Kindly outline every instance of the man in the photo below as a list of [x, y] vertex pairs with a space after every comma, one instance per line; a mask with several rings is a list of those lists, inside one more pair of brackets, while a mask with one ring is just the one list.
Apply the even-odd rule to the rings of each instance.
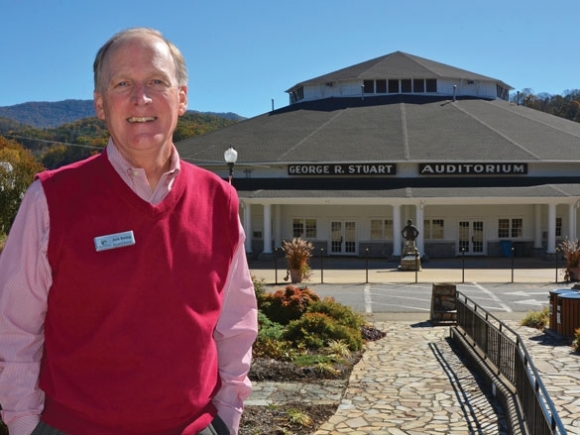
[[102, 154], [57, 170], [41, 173], [28, 190], [0, 260], [0, 405], [11, 435], [36, 434], [128, 435], [133, 434], [237, 434], [244, 399], [250, 395], [251, 385], [247, 377], [251, 358], [251, 346], [257, 334], [256, 300], [244, 252], [244, 236], [238, 216], [238, 200], [234, 188], [213, 174], [180, 160], [171, 138], [179, 117], [187, 111], [187, 72], [180, 51], [155, 30], [140, 28], [123, 31], [111, 38], [99, 51], [94, 64], [96, 113], [107, 123], [111, 138]]

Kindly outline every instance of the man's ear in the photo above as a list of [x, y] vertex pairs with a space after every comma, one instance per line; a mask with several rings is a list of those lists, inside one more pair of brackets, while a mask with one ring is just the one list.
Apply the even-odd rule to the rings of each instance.
[[181, 86], [178, 90], [179, 106], [178, 111], [178, 115], [181, 116], [186, 113], [188, 100], [187, 97], [187, 90], [188, 90], [187, 86]]
[[97, 117], [102, 120], [105, 120], [105, 113], [103, 103], [103, 98], [100, 92], [94, 91], [94, 106]]

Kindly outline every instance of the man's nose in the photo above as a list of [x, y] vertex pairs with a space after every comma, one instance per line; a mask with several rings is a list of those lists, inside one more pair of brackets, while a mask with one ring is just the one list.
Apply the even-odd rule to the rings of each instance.
[[146, 104], [152, 101], [151, 96], [150, 98], [149, 93], [146, 85], [142, 84], [136, 84], [133, 89], [132, 97], [135, 103], [135, 104], [139, 105], [142, 104]]

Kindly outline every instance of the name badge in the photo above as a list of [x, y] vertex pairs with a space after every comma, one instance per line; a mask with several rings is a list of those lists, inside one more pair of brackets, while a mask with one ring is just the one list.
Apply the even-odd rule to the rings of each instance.
[[133, 231], [124, 232], [110, 235], [95, 237], [94, 241], [96, 250], [97, 252], [112, 249], [120, 248], [126, 246], [135, 245], [135, 240]]

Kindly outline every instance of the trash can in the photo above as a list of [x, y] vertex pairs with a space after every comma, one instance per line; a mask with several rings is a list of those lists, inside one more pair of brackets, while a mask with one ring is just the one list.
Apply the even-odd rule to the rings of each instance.
[[570, 337], [574, 336], [574, 331], [580, 327], [580, 292], [567, 292], [559, 295], [557, 300], [561, 300], [561, 330], [560, 334], [564, 336]]
[[510, 240], [502, 240], [500, 243], [501, 247], [502, 255], [506, 257], [512, 257], [512, 250], [513, 242]]
[[557, 332], [557, 324], [560, 322], [557, 314], [559, 314], [558, 309], [558, 297], [563, 294], [571, 292], [579, 293], [574, 290], [569, 288], [562, 288], [558, 289], [550, 290], [549, 295], [549, 327], [552, 331]]

